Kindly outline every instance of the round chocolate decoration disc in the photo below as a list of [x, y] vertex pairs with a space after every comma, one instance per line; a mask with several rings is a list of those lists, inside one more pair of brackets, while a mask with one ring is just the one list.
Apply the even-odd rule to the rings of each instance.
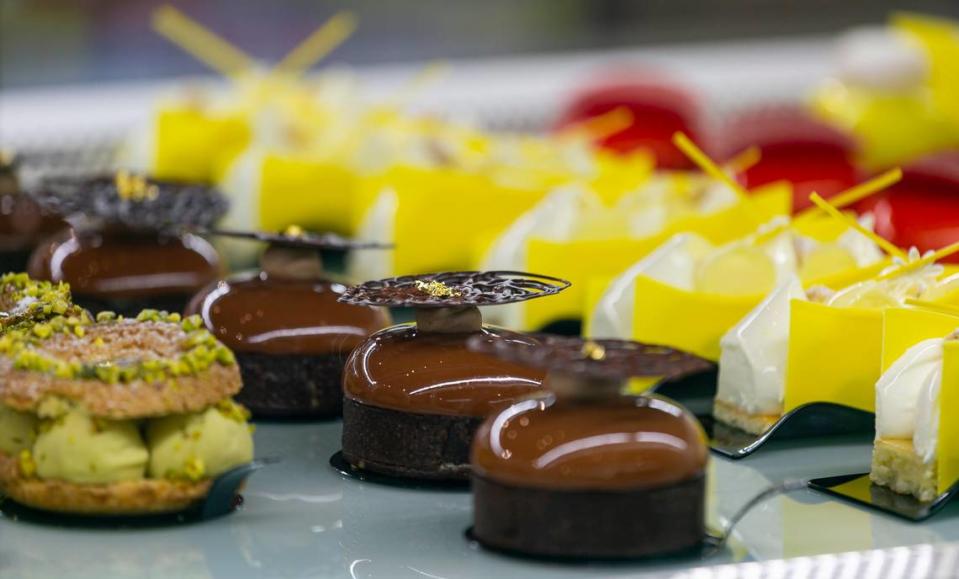
[[359, 305], [430, 308], [436, 307], [481, 306], [509, 304], [555, 294], [570, 286], [570, 282], [554, 277], [530, 273], [510, 271], [463, 271], [404, 276], [368, 282], [349, 288], [339, 299], [344, 302]]
[[358, 249], [390, 249], [395, 247], [391, 244], [354, 240], [330, 233], [324, 234], [317, 234], [305, 231], [296, 226], [291, 226], [281, 232], [238, 231], [215, 229], [199, 231], [200, 234], [241, 239], [264, 242], [274, 246], [305, 249], [339, 249], [343, 250]]
[[42, 207], [65, 217], [80, 216], [92, 220], [139, 230], [161, 230], [191, 227], [208, 227], [225, 215], [228, 208], [228, 200], [215, 189], [204, 185], [155, 180], [120, 170], [114, 175], [104, 175], [93, 177], [77, 177], [57, 176], [44, 179], [32, 195]]
[[661, 376], [669, 380], [714, 369], [713, 363], [698, 356], [663, 346], [643, 344], [634, 341], [611, 339], [590, 340], [581, 338], [549, 335], [537, 335], [540, 345], [533, 348], [506, 340], [490, 341], [471, 339], [467, 346], [472, 350], [494, 355], [507, 360], [535, 367], [604, 379], [621, 379], [640, 376]]

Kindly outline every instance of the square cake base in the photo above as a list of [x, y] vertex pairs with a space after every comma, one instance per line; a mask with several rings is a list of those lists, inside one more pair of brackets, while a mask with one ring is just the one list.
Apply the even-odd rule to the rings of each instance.
[[751, 414], [740, 407], [715, 399], [713, 413], [714, 418], [724, 423], [735, 427], [749, 433], [759, 435], [763, 433], [780, 419], [782, 415], [756, 414]]
[[915, 451], [911, 440], [889, 439], [877, 439], [874, 448], [870, 478], [874, 483], [887, 487], [900, 494], [911, 495], [922, 501], [930, 501], [938, 497], [936, 462], [924, 463], [922, 459]]

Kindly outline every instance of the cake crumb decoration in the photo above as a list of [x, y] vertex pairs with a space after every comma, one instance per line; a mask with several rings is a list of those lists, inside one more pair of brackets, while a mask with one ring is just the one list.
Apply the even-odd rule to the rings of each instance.
[[287, 237], [293, 238], [297, 238], [305, 236], [305, 230], [301, 227], [295, 224], [291, 224], [283, 231], [283, 235]]
[[583, 356], [589, 360], [598, 361], [604, 360], [606, 356], [605, 347], [598, 343], [590, 340], [583, 343], [582, 352]]
[[153, 200], [157, 198], [159, 194], [159, 189], [156, 185], [152, 185], [148, 183], [145, 177], [132, 174], [124, 170], [116, 172], [115, 181], [118, 196], [122, 199], [136, 201], [149, 200]]
[[426, 293], [433, 297], [459, 297], [463, 294], [457, 291], [440, 281], [432, 280], [428, 282], [417, 280], [416, 285], [417, 289]]

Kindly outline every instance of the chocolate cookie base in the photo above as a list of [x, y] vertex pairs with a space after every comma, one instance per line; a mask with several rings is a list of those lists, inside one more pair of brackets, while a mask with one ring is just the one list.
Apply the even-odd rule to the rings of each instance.
[[398, 411], [365, 404], [346, 398], [343, 403], [343, 420], [342, 443], [344, 458], [356, 468], [396, 477], [435, 480], [467, 480], [470, 472], [469, 455], [473, 435], [483, 419], [478, 417], [431, 414]]
[[346, 356], [338, 354], [316, 355], [284, 355], [242, 352], [234, 352], [242, 374], [244, 387], [235, 398], [250, 410], [255, 418], [335, 418], [342, 414], [343, 396], [341, 382]]
[[683, 552], [701, 546], [706, 536], [704, 504], [705, 500], [705, 477], [701, 476], [675, 484], [651, 489], [598, 491], [558, 490], [510, 486], [475, 475], [471, 478], [474, 501], [474, 518], [473, 537], [483, 545], [495, 549], [541, 557], [607, 559], [651, 557]]
[[0, 251], [0, 273], [15, 272], [26, 272], [28, 260], [33, 250], [22, 250]]
[[73, 299], [75, 303], [95, 314], [101, 311], [110, 311], [126, 317], [136, 317], [143, 309], [153, 309], [175, 313], [183, 313], [187, 304], [192, 296], [187, 294], [123, 299], [113, 299], [73, 294]]

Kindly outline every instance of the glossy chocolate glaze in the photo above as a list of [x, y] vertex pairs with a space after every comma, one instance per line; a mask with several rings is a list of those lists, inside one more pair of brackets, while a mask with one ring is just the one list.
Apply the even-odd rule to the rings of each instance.
[[[419, 413], [483, 417], [539, 390], [545, 375], [543, 371], [468, 350], [465, 343], [477, 333], [430, 333], [419, 330], [413, 324], [404, 324], [381, 330], [352, 352], [344, 372], [344, 391], [346, 397], [361, 403], [395, 410]], [[482, 331], [490, 340], [507, 339], [534, 346], [537, 342], [530, 337], [498, 328], [485, 327]]]
[[705, 436], [697, 421], [681, 407], [665, 399], [641, 396], [617, 397], [586, 402], [568, 400], [551, 396], [537, 400], [523, 401], [484, 421], [474, 436], [471, 460], [474, 474], [502, 483], [525, 487], [567, 490], [631, 490], [664, 486], [703, 475], [707, 460]]
[[60, 218], [42, 209], [38, 204], [25, 194], [11, 191], [0, 193], [0, 251], [7, 251], [30, 250], [46, 237], [66, 227], [66, 223]]
[[329, 354], [346, 355], [374, 332], [388, 325], [390, 321], [388, 312], [382, 309], [338, 303], [337, 299], [345, 289], [343, 285], [323, 280], [299, 280], [269, 275], [265, 271], [234, 277], [214, 284], [199, 293], [187, 308], [187, 313], [199, 313], [209, 330], [228, 347], [238, 352], [253, 352], [275, 354]]
[[217, 278], [220, 272], [220, 261], [215, 249], [202, 238], [187, 234], [179, 236], [150, 233], [83, 231], [66, 229], [36, 249], [30, 260], [28, 271], [32, 278], [68, 282], [74, 295], [111, 299], [140, 298], [182, 294], [191, 295]]

